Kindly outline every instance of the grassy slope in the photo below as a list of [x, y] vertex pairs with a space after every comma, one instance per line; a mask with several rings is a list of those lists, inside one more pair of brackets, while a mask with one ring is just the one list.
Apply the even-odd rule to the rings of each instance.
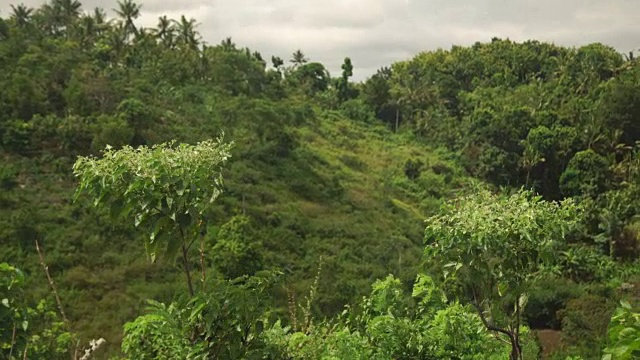
[[[391, 272], [409, 283], [415, 275], [421, 254], [423, 219], [436, 210], [443, 198], [452, 195], [464, 179], [459, 168], [407, 134], [394, 134], [382, 126], [355, 122], [345, 118], [339, 112], [319, 112], [291, 130], [298, 145], [286, 157], [258, 157], [246, 156], [250, 141], [238, 141], [236, 156], [229, 162], [226, 178], [227, 191], [216, 206], [214, 223], [222, 223], [235, 213], [244, 212], [253, 218], [263, 245], [266, 266], [277, 266], [285, 271], [284, 288], [297, 294], [299, 299], [307, 292], [322, 256], [323, 261], [317, 311], [328, 314], [338, 311], [344, 303], [367, 292], [369, 283]], [[146, 297], [168, 302], [176, 292], [184, 287], [180, 270], [165, 264], [149, 264], [130, 224], [114, 224], [84, 201], [71, 204], [74, 182], [69, 174], [72, 159], [56, 158], [25, 159], [13, 156], [5, 160], [5, 169], [11, 166], [15, 184], [2, 194], [3, 205], [0, 209], [0, 241], [5, 250], [0, 254], [0, 261], [8, 261], [32, 273], [33, 298], [38, 298], [48, 293], [44, 276], [39, 269], [32, 239], [38, 236], [44, 243], [50, 268], [59, 285], [69, 316], [84, 339], [104, 337], [110, 342], [110, 351], [116, 351], [122, 324], [140, 313]], [[405, 161], [418, 160], [423, 163], [419, 178], [410, 181], [404, 174]], [[285, 305], [285, 290], [280, 293], [280, 304]]]

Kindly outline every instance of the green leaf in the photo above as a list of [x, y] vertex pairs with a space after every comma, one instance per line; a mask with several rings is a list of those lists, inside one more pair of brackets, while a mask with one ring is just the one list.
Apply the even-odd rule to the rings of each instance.
[[2, 298], [2, 303], [5, 307], [10, 308], [9, 298], [8, 300], [8, 298], [4, 298], [3, 300]]
[[27, 331], [29, 323], [27, 320], [24, 320], [22, 323], [22, 327], [23, 331]]
[[498, 286], [498, 292], [501, 297], [504, 296], [504, 293], [505, 295], [508, 288], [508, 284], [506, 283], [499, 283]]
[[628, 340], [633, 340], [638, 338], [638, 330], [628, 327], [623, 329], [622, 329], [618, 335], [619, 339], [621, 340], [625, 340], [630, 339]]
[[528, 295], [526, 294], [522, 294], [519, 298], [519, 306], [521, 310], [521, 312], [525, 307], [528, 302]]
[[175, 237], [168, 239], [167, 247], [165, 253], [166, 258], [170, 260], [173, 260], [176, 256], [177, 252], [180, 247], [182, 243], [182, 240], [176, 237]]
[[190, 224], [191, 226], [192, 218], [190, 214], [180, 214], [178, 217], [178, 223], [183, 229], [189, 227]]
[[166, 200], [167, 206], [170, 210], [171, 209], [174, 201], [172, 197], [167, 197]]

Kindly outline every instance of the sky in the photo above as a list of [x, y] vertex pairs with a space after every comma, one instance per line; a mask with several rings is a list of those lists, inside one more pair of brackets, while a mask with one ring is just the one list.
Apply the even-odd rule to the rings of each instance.
[[[351, 57], [354, 67], [354, 80], [364, 80], [382, 66], [387, 66], [396, 61], [408, 59], [422, 51], [489, 41], [493, 37], [507, 38], [517, 41], [533, 39], [569, 46], [579, 46], [595, 42], [602, 42], [626, 53], [640, 49], [640, 0], [141, 0], [142, 15], [137, 24], [147, 27], [155, 26], [160, 15], [178, 19], [182, 15], [197, 20], [203, 40], [210, 44], [216, 44], [230, 36], [238, 46], [260, 51], [265, 59], [270, 59], [272, 54], [288, 60], [296, 49], [301, 49], [311, 61], [318, 61], [326, 65], [333, 76], [338, 76], [344, 57]], [[5, 17], [10, 13], [10, 4], [18, 2], [36, 8], [43, 0], [0, 0], [0, 16]], [[97, 6], [110, 10], [118, 5], [115, 0], [81, 0], [84, 10], [90, 10]]]

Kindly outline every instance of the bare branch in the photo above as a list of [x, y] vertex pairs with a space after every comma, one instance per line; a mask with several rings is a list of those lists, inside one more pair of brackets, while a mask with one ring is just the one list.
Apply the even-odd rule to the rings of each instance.
[[[38, 253], [41, 265], [42, 266], [48, 280], [51, 289], [55, 297], [57, 304], [58, 308], [63, 319], [66, 324], [69, 325], [69, 321], [65, 314], [61, 300], [58, 294], [57, 289], [53, 280], [50, 275], [49, 270], [48, 272], [48, 267], [45, 261], [45, 256], [43, 251], [40, 247], [37, 238], [35, 241], [36, 249]], [[26, 349], [25, 352], [26, 354]]]

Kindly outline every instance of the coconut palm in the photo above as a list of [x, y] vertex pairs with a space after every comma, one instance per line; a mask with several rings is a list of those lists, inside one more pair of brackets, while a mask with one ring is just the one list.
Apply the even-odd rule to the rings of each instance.
[[80, 14], [81, 6], [82, 6], [80, 2], [76, 0], [53, 0], [54, 7], [58, 7], [66, 25], [68, 25], [78, 18]]
[[308, 60], [304, 54], [300, 49], [297, 49], [292, 55], [292, 59], [289, 61], [294, 64], [293, 67], [295, 68], [300, 66], [308, 62]]
[[122, 18], [123, 24], [123, 28], [125, 32], [127, 39], [130, 34], [138, 35], [138, 30], [134, 24], [134, 20], [140, 16], [141, 5], [136, 4], [133, 0], [124, 0], [122, 1], [118, 1], [118, 9], [113, 9], [120, 18]]
[[197, 25], [196, 20], [192, 18], [188, 20], [183, 14], [179, 21], [174, 21], [178, 39], [178, 42], [194, 50], [198, 50], [199, 41], [200, 41], [198, 33], [194, 30]]
[[155, 30], [155, 34], [157, 38], [161, 40], [162, 44], [168, 47], [172, 47], [175, 37], [175, 28], [173, 25], [173, 21], [166, 16], [159, 17], [157, 28]]
[[12, 13], [10, 17], [15, 23], [19, 28], [23, 28], [27, 26], [30, 22], [33, 9], [27, 7], [23, 4], [16, 5], [18, 6], [11, 5]]

